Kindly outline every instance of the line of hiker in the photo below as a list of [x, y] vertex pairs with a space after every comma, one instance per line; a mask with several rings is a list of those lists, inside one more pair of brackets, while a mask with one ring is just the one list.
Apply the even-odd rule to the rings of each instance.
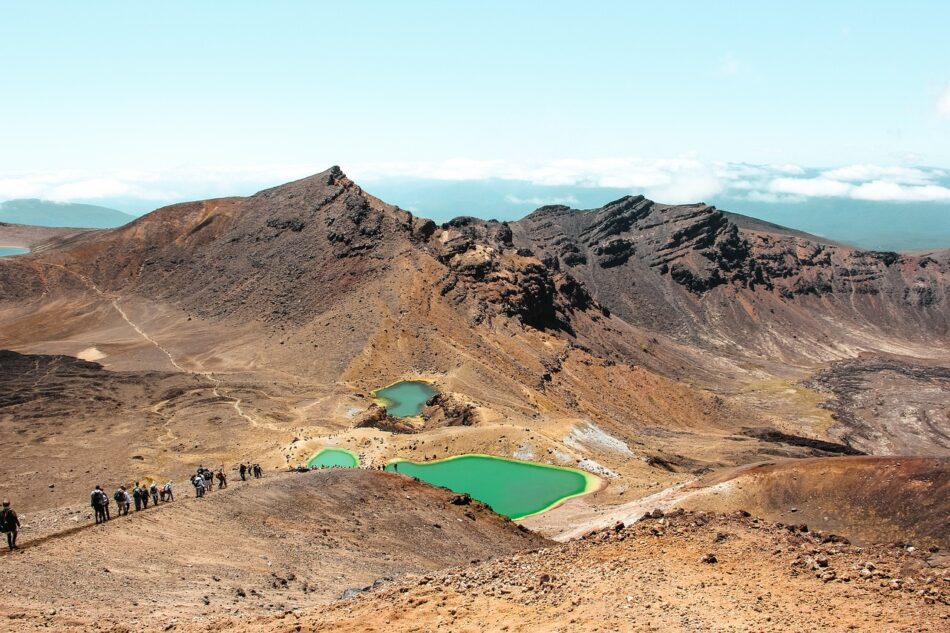
[[[153, 480], [149, 486], [136, 482], [130, 495], [125, 485], [120, 485], [111, 496], [116, 504], [116, 516], [121, 516], [129, 514], [133, 501], [136, 512], [147, 509], [150, 502], [156, 507], [161, 502], [169, 502], [174, 500], [172, 481], [167, 482], [161, 486]], [[111, 501], [108, 494], [103, 490], [101, 486], [97, 485], [90, 495], [90, 503], [94, 511], [96, 524], [104, 523], [112, 518], [110, 505]]]
[[[111, 505], [113, 500], [116, 505], [116, 517], [128, 515], [133, 505], [136, 512], [146, 510], [150, 505], [155, 506], [174, 501], [173, 483], [170, 479], [163, 486], [152, 480], [148, 485], [136, 482], [130, 493], [125, 485], [121, 485], [116, 489], [111, 498], [100, 485], [95, 486], [90, 495], [90, 503], [94, 512], [96, 525], [113, 519]], [[219, 490], [228, 487], [227, 476], [222, 465], [216, 472], [199, 465], [195, 474], [189, 479], [195, 488], [196, 497], [203, 497], [206, 492], [213, 490], [214, 481], [217, 480]], [[21, 524], [17, 514], [11, 507], [10, 500], [3, 500], [0, 512], [0, 531], [6, 534], [9, 550], [19, 549], [16, 543], [19, 529]], [[241, 463], [238, 469], [242, 481], [246, 481], [249, 475], [257, 479], [263, 478], [263, 469], [259, 464]]]
[[[227, 478], [221, 466], [216, 473], [199, 465], [195, 475], [191, 476], [191, 482], [195, 489], [195, 497], [203, 497], [206, 491], [209, 492], [213, 490], [214, 480], [217, 479], [219, 490], [227, 487]], [[241, 467], [243, 470], [244, 466], [242, 463]]]
[[247, 464], [241, 463], [238, 470], [242, 481], [246, 481], [246, 476], [252, 476], [256, 479], [260, 479], [263, 475], [263, 470], [259, 464]]

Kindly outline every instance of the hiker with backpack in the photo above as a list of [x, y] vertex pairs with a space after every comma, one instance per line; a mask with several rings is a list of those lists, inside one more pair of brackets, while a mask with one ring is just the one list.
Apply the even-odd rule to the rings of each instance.
[[204, 480], [202, 475], [196, 474], [193, 479], [192, 482], [195, 488], [196, 499], [204, 496]]
[[141, 499], [142, 501], [142, 490], [140, 486], [139, 482], [136, 482], [132, 492], [132, 496], [134, 501], [135, 511], [138, 512], [142, 509]]
[[174, 498], [172, 488], [172, 482], [170, 479], [163, 487], [162, 493], [166, 502], [174, 501]]
[[227, 488], [227, 481], [226, 476], [223, 470], [222, 466], [217, 472], [216, 476], [218, 481], [218, 489]]
[[97, 485], [90, 495], [90, 502], [95, 514], [95, 520], [96, 524], [100, 524], [106, 522], [105, 505], [108, 498], [102, 490], [101, 486]]
[[206, 491], [213, 491], [213, 472], [209, 469], [204, 469], [202, 475]]
[[246, 481], [246, 475], [247, 469], [246, 465], [242, 462], [239, 467], [239, 473], [241, 480], [242, 481]]
[[254, 477], [258, 479], [262, 477], [262, 469], [260, 465], [258, 464], [254, 464], [253, 469]]
[[124, 485], [120, 485], [113, 495], [117, 505], [117, 516], [128, 515], [130, 507], [131, 501], [129, 494]]
[[159, 500], [159, 487], [157, 483], [153, 480], [149, 489], [153, 503], [153, 505], [158, 506]]
[[149, 493], [147, 485], [143, 484], [140, 488], [140, 495], [142, 506], [142, 510], [147, 509], [149, 502]]
[[20, 522], [16, 513], [10, 506], [10, 500], [3, 500], [2, 505], [2, 510], [0, 510], [0, 531], [6, 533], [9, 550], [19, 549], [16, 543], [18, 530], [20, 526]]

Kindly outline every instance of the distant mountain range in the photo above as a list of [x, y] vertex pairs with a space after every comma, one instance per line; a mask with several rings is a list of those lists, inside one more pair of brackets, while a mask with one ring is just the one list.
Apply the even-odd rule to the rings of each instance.
[[111, 208], [86, 204], [56, 202], [38, 199], [15, 199], [0, 203], [0, 222], [50, 227], [105, 228], [112, 228], [125, 225], [136, 217]]

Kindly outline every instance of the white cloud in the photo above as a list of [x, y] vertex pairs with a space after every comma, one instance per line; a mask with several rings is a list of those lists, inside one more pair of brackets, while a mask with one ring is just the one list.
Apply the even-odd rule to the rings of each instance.
[[867, 164], [862, 164], [843, 167], [822, 172], [823, 177], [836, 180], [853, 181], [869, 181], [878, 179], [905, 184], [919, 185], [932, 183], [934, 175], [938, 174], [929, 173], [917, 168], [894, 166], [882, 166]]
[[505, 196], [505, 200], [512, 204], [540, 206], [551, 205], [573, 205], [578, 203], [578, 199], [572, 195], [547, 198], [543, 198], [536, 196], [524, 198], [510, 194]]
[[927, 202], [950, 202], [950, 188], [937, 185], [911, 186], [904, 185], [897, 183], [878, 180], [856, 186], [851, 192], [851, 197], [859, 200], [882, 201]]
[[[692, 156], [651, 160], [637, 157], [614, 157], [590, 159], [560, 159], [528, 162], [464, 159], [419, 163], [372, 163], [342, 166], [356, 182], [369, 182], [385, 178], [456, 180], [511, 179], [539, 185], [564, 185], [580, 187], [612, 187], [643, 194], [655, 200], [668, 203], [696, 202], [719, 197], [745, 199], [760, 202], [799, 202], [815, 197], [877, 201], [950, 202], [950, 174], [946, 170], [924, 167], [860, 164], [822, 170], [808, 169], [798, 165], [762, 165], [704, 161]], [[34, 196], [57, 201], [96, 201], [111, 199], [154, 201], [183, 200], [246, 194], [321, 171], [328, 166], [280, 165], [224, 168], [180, 167], [161, 172], [122, 170], [110, 173], [93, 173], [74, 170], [44, 173], [0, 173], [0, 200]], [[524, 198], [508, 199], [517, 204], [574, 204], [578, 201], [568, 193], [551, 196], [527, 191]]]
[[768, 190], [773, 193], [790, 194], [811, 197], [846, 197], [853, 187], [851, 184], [823, 177], [813, 178], [793, 178], [784, 177], [773, 179], [768, 185]]
[[[775, 178], [769, 183], [768, 191], [775, 194], [786, 194], [803, 197], [833, 197], [872, 201], [911, 202], [941, 202], [950, 201], [950, 188], [934, 182], [935, 178], [944, 175], [941, 170], [924, 171], [919, 169], [910, 169], [869, 165], [857, 165], [826, 171], [814, 178]], [[766, 201], [766, 197], [759, 200]]]
[[650, 160], [638, 158], [600, 158], [596, 159], [561, 159], [531, 162], [454, 160], [437, 163], [377, 163], [345, 168], [348, 174], [355, 179], [368, 181], [391, 177], [449, 180], [478, 180], [496, 178], [526, 181], [538, 185], [564, 185], [614, 187], [633, 190], [666, 202], [694, 202], [719, 194], [724, 188], [716, 166], [693, 158], [681, 158]]
[[950, 86], [948, 86], [938, 97], [936, 106], [938, 115], [943, 118], [950, 119]]
[[734, 77], [740, 74], [742, 70], [742, 64], [733, 52], [728, 52], [719, 59], [715, 70], [715, 74], [720, 77]]

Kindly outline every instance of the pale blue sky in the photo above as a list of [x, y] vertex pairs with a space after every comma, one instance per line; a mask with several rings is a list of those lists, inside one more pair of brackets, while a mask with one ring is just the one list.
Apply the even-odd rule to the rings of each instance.
[[[339, 164], [355, 177], [513, 178], [546, 183], [589, 183], [655, 191], [673, 202], [720, 194], [723, 168], [734, 185], [736, 163], [777, 166], [760, 193], [767, 196], [841, 196], [949, 201], [944, 168], [950, 168], [950, 2], [555, 2], [28, 2], [0, 0], [0, 199], [29, 196], [91, 200], [121, 197], [158, 199], [241, 192]], [[851, 167], [936, 167], [926, 179], [868, 171], [891, 189], [848, 189], [839, 182], [786, 183], [802, 175], [794, 169]]]

